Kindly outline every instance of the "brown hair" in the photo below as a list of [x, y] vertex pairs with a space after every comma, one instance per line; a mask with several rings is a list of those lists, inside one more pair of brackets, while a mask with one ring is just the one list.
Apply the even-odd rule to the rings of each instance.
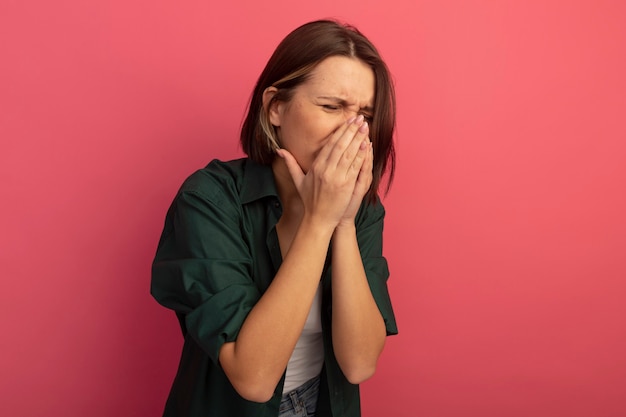
[[355, 27], [328, 20], [319, 20], [302, 25], [290, 33], [277, 47], [260, 76], [251, 96], [247, 114], [242, 125], [240, 140], [243, 151], [253, 160], [262, 164], [271, 164], [275, 157], [274, 149], [279, 146], [275, 130], [269, 121], [268, 111], [263, 107], [263, 94], [266, 88], [273, 86], [279, 90], [271, 99], [286, 102], [291, 99], [295, 88], [306, 81], [317, 64], [330, 56], [344, 56], [359, 59], [373, 70], [376, 82], [375, 101], [372, 121], [370, 125], [370, 138], [372, 142], [374, 156], [372, 185], [365, 198], [371, 202], [375, 201], [379, 184], [384, 173], [389, 172], [386, 191], [390, 188], [395, 169], [395, 152], [393, 140], [395, 125], [395, 92], [388, 68], [371, 42], [361, 33]]

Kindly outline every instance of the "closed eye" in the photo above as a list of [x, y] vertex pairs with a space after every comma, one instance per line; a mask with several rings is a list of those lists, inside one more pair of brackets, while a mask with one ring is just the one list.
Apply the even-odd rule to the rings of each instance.
[[333, 105], [322, 105], [323, 108], [329, 110], [338, 110], [339, 108], [339, 106]]

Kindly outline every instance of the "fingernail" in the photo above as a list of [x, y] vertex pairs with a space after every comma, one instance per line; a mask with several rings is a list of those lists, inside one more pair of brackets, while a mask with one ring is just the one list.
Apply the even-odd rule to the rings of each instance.
[[366, 150], [364, 149], [368, 148], [369, 144], [368, 144], [367, 140], [365, 140], [361, 143], [360, 148], [362, 150]]
[[348, 118], [347, 124], [349, 124], [353, 123], [356, 118], [354, 115], [353, 118], [352, 116], [349, 120]]
[[363, 115], [359, 115], [356, 119], [356, 123], [359, 124], [363, 122], [364, 118], [364, 116]]
[[367, 132], [368, 128], [368, 124], [369, 123], [365, 122], [359, 127], [359, 132], [363, 133]]

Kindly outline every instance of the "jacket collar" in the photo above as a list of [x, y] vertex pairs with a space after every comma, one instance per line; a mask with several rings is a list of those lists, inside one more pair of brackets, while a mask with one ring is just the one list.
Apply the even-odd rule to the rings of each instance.
[[262, 165], [250, 159], [247, 159], [244, 171], [243, 180], [240, 197], [243, 204], [249, 203], [262, 198], [270, 196], [278, 197], [278, 195], [271, 165]]

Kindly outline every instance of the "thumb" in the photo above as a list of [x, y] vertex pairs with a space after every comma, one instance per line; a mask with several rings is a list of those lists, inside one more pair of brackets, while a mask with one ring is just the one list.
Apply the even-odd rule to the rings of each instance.
[[286, 165], [290, 175], [295, 184], [298, 189], [303, 181], [305, 175], [298, 163], [291, 153], [284, 149], [277, 149], [276, 151], [277, 155], [281, 157], [284, 161]]

